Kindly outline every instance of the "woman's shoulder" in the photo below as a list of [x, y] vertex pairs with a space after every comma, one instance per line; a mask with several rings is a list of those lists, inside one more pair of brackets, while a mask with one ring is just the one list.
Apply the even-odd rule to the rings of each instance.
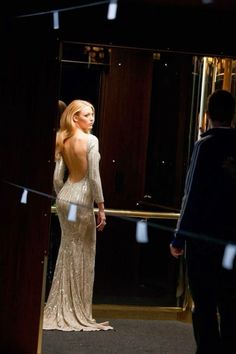
[[90, 133], [89, 135], [88, 133], [88, 144], [89, 148], [90, 148], [95, 145], [98, 145], [98, 138], [94, 135]]
[[97, 142], [98, 140], [98, 138], [94, 135], [91, 133], [88, 134], [88, 138], [90, 141], [94, 141]]

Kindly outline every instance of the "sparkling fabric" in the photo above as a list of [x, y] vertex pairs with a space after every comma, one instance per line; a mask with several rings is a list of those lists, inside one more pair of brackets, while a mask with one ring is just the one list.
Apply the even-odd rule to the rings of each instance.
[[[62, 158], [56, 162], [54, 174], [54, 188], [57, 194], [56, 206], [61, 228], [61, 241], [52, 284], [44, 312], [43, 329], [54, 329], [66, 331], [87, 331], [106, 330], [113, 329], [108, 322], [98, 323], [92, 318], [92, 304], [94, 277], [96, 244], [96, 225], [94, 211], [94, 201], [99, 202], [103, 202], [103, 196], [99, 170], [99, 165], [100, 155], [98, 149], [98, 139], [93, 135], [89, 133], [88, 140], [88, 171], [86, 176], [78, 182], [72, 183], [68, 178], [64, 184], [63, 180], [66, 169]], [[70, 203], [75, 203], [77, 207], [76, 221], [68, 221], [68, 215]]]

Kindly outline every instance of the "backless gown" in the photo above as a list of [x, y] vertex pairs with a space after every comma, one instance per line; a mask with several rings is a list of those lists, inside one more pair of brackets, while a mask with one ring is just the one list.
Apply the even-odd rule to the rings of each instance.
[[[64, 178], [66, 167], [62, 157], [56, 162], [53, 181], [56, 194], [56, 207], [61, 229], [61, 240], [56, 263], [52, 284], [44, 310], [43, 329], [54, 329], [66, 331], [87, 331], [106, 330], [113, 329], [108, 322], [98, 323], [92, 318], [92, 305], [94, 278], [96, 245], [96, 224], [94, 212], [94, 202], [103, 202], [103, 194], [99, 170], [99, 166], [100, 156], [98, 148], [98, 140], [93, 134], [88, 134], [88, 147], [87, 151], [88, 169], [86, 176], [78, 182], [72, 183], [68, 177], [64, 184]], [[76, 206], [77, 211], [75, 221], [68, 221], [69, 210], [71, 204]]]

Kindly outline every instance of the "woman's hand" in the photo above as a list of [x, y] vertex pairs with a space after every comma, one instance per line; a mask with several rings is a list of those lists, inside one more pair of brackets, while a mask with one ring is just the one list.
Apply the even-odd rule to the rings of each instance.
[[98, 210], [97, 219], [97, 227], [98, 231], [103, 231], [104, 228], [106, 224], [106, 218], [104, 209], [100, 209]]

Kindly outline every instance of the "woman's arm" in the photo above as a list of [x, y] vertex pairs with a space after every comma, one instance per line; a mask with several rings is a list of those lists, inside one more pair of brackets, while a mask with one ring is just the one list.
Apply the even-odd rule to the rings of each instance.
[[56, 160], [56, 162], [54, 172], [53, 181], [54, 189], [57, 195], [59, 193], [64, 184], [64, 179], [66, 168], [66, 166], [64, 162], [62, 156], [61, 158]]
[[104, 207], [104, 200], [101, 180], [99, 167], [100, 157], [98, 146], [98, 139], [94, 136], [90, 136], [91, 142], [90, 146], [89, 144], [88, 158], [89, 178], [91, 185], [94, 200], [98, 207], [97, 222], [97, 230], [102, 231], [106, 223], [106, 219]]

